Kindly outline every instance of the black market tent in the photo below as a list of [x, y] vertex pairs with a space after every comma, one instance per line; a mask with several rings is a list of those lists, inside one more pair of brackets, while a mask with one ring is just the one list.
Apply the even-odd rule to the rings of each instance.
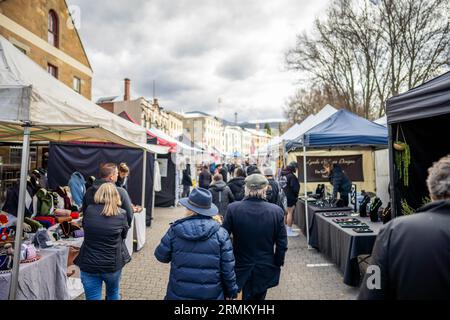
[[[426, 184], [428, 169], [436, 161], [450, 153], [449, 125], [450, 121], [450, 71], [442, 75], [404, 93], [387, 100], [387, 118], [389, 133], [390, 190], [393, 206], [393, 216], [402, 216], [402, 207], [408, 206], [414, 209], [421, 207], [427, 200], [429, 194]], [[409, 181], [404, 180], [405, 171], [397, 165], [395, 159], [399, 152], [393, 148], [396, 141], [406, 142], [410, 150], [410, 162], [409, 169], [406, 173]], [[402, 177], [399, 176], [402, 170]]]
[[[49, 188], [54, 189], [60, 186], [66, 186], [73, 172], [77, 171], [81, 173], [84, 177], [93, 176], [98, 178], [98, 171], [100, 164], [112, 162], [118, 164], [122, 162], [126, 163], [130, 169], [130, 174], [128, 180], [128, 188], [127, 190], [133, 204], [139, 204], [146, 209], [146, 221], [147, 225], [151, 225], [153, 197], [153, 183], [154, 161], [155, 155], [150, 153], [147, 156], [146, 178], [143, 182], [143, 152], [137, 149], [124, 147], [117, 145], [93, 144], [65, 143], [51, 143], [49, 150], [48, 175]], [[145, 185], [144, 198], [142, 197], [143, 187], [143, 183]]]
[[161, 176], [161, 190], [155, 192], [155, 207], [168, 207], [175, 206], [176, 200], [176, 185], [177, 181], [176, 176], [176, 166], [175, 162], [176, 157], [176, 153], [172, 153], [165, 155], [158, 155], [157, 160], [160, 168]]
[[[306, 156], [307, 149], [322, 149], [343, 148], [366, 147], [371, 147], [379, 149], [386, 148], [388, 143], [388, 133], [385, 127], [358, 116], [346, 110], [340, 110], [310, 129], [301, 136], [286, 144], [286, 151], [291, 151], [301, 147], [303, 148], [303, 173], [307, 173], [307, 154]], [[309, 225], [307, 200], [307, 174], [303, 174], [305, 188], [304, 188], [306, 220], [307, 240], [309, 246]]]
[[[22, 142], [23, 149], [21, 163], [20, 186], [15, 248], [20, 248], [23, 226], [26, 186], [30, 152], [30, 141], [91, 141], [110, 142], [134, 148], [152, 151], [154, 147], [146, 144], [146, 130], [110, 113], [74, 91], [53, 77], [4, 38], [0, 35], [0, 142]], [[20, 250], [15, 250], [11, 282], [10, 299], [16, 298], [19, 269], [19, 258]], [[148, 153], [144, 152], [144, 159]]]

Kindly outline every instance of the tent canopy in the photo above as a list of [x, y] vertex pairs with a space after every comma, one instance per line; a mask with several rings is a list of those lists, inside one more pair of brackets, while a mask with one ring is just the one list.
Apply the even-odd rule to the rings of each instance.
[[314, 127], [318, 125], [330, 117], [338, 111], [337, 109], [327, 104], [324, 108], [315, 115], [312, 115], [304, 120], [300, 125], [297, 130], [295, 135], [290, 140], [286, 145], [286, 149], [288, 150], [303, 146], [303, 135], [309, 130]]
[[114, 115], [79, 94], [49, 74], [41, 67], [7, 41], [4, 37], [0, 36], [0, 141], [21, 141], [23, 137], [23, 123], [31, 123], [31, 141], [94, 141], [98, 142], [106, 141], [137, 148], [142, 148], [146, 143], [145, 130]]
[[450, 113], [450, 71], [442, 75], [404, 93], [387, 100], [387, 115], [389, 124], [409, 121], [423, 118], [427, 118]]
[[339, 111], [304, 134], [304, 144], [309, 147], [317, 147], [340, 146], [346, 147], [351, 146], [365, 146], [386, 147], [388, 143], [388, 133], [385, 127], [358, 116], [346, 110], [339, 110]]

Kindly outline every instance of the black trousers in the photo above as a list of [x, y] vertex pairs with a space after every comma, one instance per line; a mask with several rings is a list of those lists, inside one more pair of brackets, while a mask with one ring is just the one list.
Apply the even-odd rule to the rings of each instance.
[[252, 287], [252, 283], [251, 281], [247, 281], [243, 288], [242, 300], [249, 300], [258, 301], [265, 300], [267, 294], [267, 290], [264, 291], [259, 293], [255, 293]]
[[340, 196], [340, 200], [341, 198], [345, 207], [346, 206], [347, 207], [349, 203], [349, 195], [347, 194], [343, 195], [342, 193]]

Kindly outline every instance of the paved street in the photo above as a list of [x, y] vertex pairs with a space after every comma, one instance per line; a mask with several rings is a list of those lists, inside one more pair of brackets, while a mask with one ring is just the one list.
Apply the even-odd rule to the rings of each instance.
[[[301, 237], [289, 238], [289, 249], [287, 253], [285, 266], [282, 270], [280, 285], [268, 291], [268, 299], [287, 300], [320, 299], [355, 299], [358, 291], [342, 283], [342, 276], [336, 266], [316, 267], [307, 267], [307, 264], [325, 264], [330, 262], [316, 251], [307, 249], [305, 238]], [[127, 300], [156, 300], [164, 298], [169, 272], [169, 265], [159, 263], [154, 257], [153, 253], [161, 238], [167, 230], [169, 223], [177, 219], [183, 215], [183, 208], [169, 209], [156, 208], [152, 227], [147, 229], [147, 242], [144, 248], [139, 252], [134, 254], [132, 261], [125, 267], [121, 284], [122, 288], [122, 299]]]

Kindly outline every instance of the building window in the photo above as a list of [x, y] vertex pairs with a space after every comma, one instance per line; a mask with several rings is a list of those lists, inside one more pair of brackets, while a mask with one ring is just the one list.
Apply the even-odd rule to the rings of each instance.
[[48, 16], [48, 42], [52, 45], [56, 47], [59, 47], [59, 41], [58, 43], [59, 35], [59, 22], [58, 17], [55, 11], [54, 10], [50, 10]]
[[48, 64], [48, 73], [52, 75], [53, 77], [58, 78], [58, 68], [55, 66], [51, 64]]
[[73, 80], [73, 88], [76, 92], [81, 93], [81, 79], [77, 77], [74, 77]]

